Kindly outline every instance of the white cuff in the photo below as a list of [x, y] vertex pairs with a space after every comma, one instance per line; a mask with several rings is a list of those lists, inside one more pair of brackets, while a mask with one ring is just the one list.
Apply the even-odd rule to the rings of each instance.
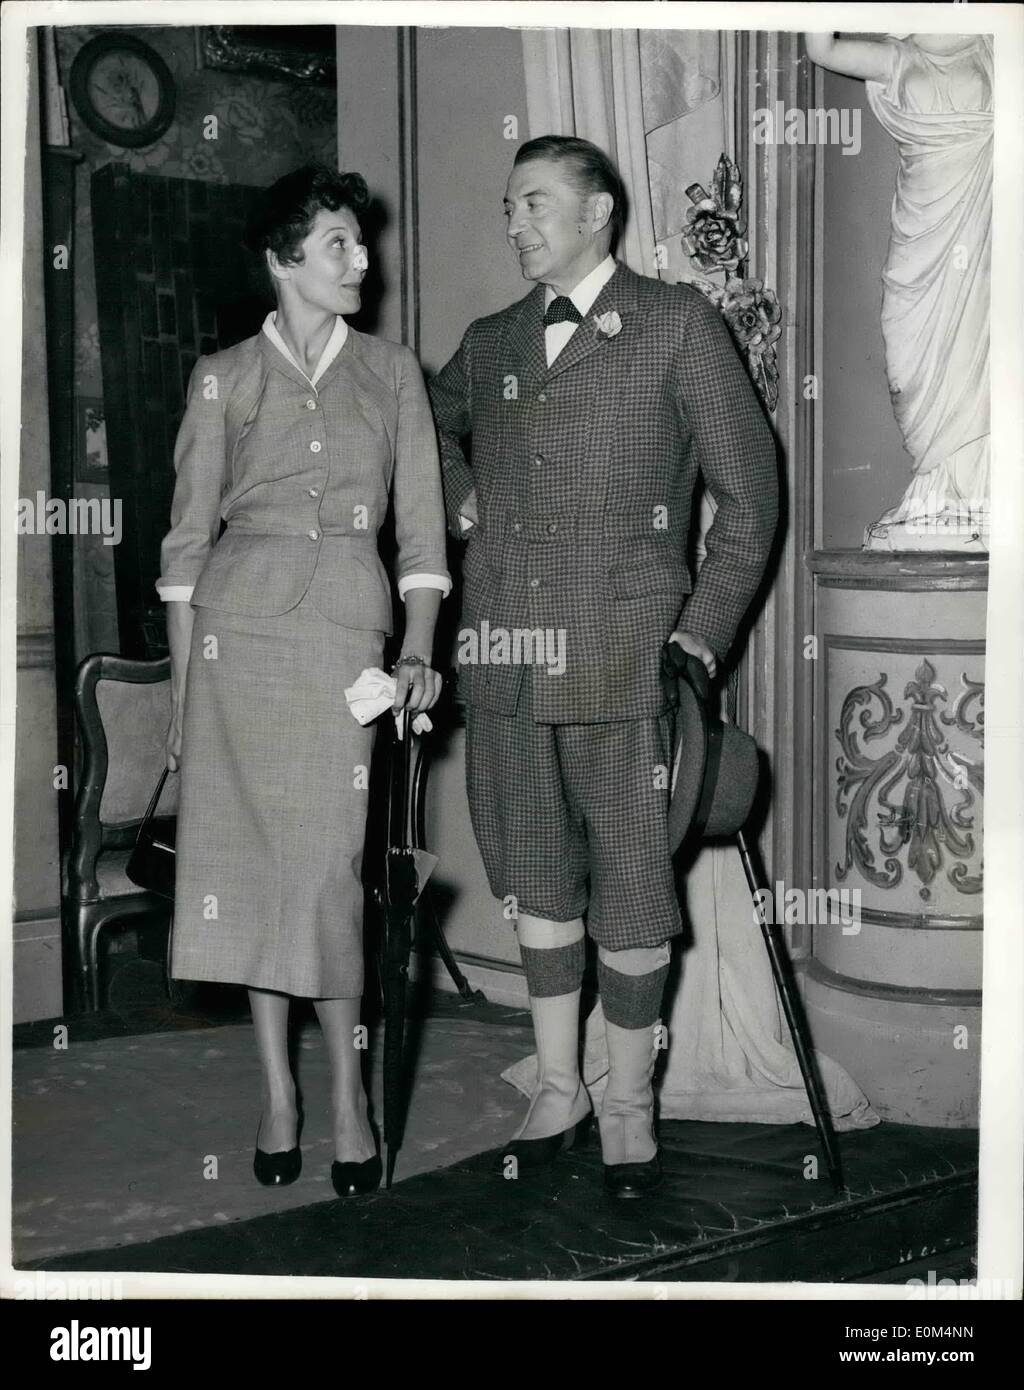
[[195, 587], [191, 585], [176, 585], [162, 586], [158, 584], [156, 586], [159, 597], [163, 602], [176, 601], [190, 601]]
[[446, 576], [427, 573], [414, 573], [400, 578], [397, 585], [400, 598], [404, 599], [408, 590], [414, 588], [431, 588], [441, 590], [443, 596], [447, 596], [452, 587], [451, 580]]

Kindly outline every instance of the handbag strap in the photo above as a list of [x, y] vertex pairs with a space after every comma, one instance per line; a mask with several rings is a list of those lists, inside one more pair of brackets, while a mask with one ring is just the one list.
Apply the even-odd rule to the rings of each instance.
[[137, 833], [137, 842], [141, 837], [154, 816], [168, 775], [169, 769], [165, 766], [159, 778]]

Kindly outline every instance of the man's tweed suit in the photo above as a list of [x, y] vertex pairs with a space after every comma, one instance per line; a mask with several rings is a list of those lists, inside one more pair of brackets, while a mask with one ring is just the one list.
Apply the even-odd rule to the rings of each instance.
[[[534, 719], [556, 723], [635, 719], [664, 709], [658, 674], [660, 646], [677, 626], [700, 636], [723, 659], [761, 578], [778, 517], [775, 445], [753, 388], [717, 310], [695, 289], [638, 276], [621, 264], [550, 369], [545, 363], [543, 285], [511, 307], [471, 324], [457, 352], [431, 384], [450, 528], [460, 535], [459, 508], [475, 487], [480, 523], [469, 535], [464, 567], [464, 626], [566, 630], [567, 671], [558, 678], [532, 668]], [[462, 669], [468, 701], [507, 714], [515, 710], [523, 666], [479, 665]], [[686, 550], [698, 470], [718, 503], [703, 565], [691, 595]], [[595, 316], [616, 311], [622, 331], [606, 337], [596, 329]], [[472, 433], [472, 468], [459, 441]]]
[[[532, 841], [531, 819], [543, 823], [545, 807], [515, 789], [538, 745], [521, 730], [518, 778], [501, 775], [516, 759], [516, 711], [540, 725], [600, 725], [615, 721], [641, 722], [652, 731], [645, 742], [621, 745], [660, 763], [665, 705], [659, 678], [660, 647], [676, 627], [689, 630], [724, 659], [763, 572], [777, 521], [777, 473], [773, 438], [743, 365], [717, 310], [696, 290], [638, 276], [620, 264], [550, 368], [545, 358], [543, 285], [512, 306], [470, 325], [457, 352], [431, 384], [450, 529], [460, 535], [459, 509], [475, 489], [480, 523], [470, 531], [465, 555], [463, 627], [565, 631], [566, 673], [551, 676], [542, 665], [478, 664], [463, 666], [459, 678], [470, 708], [469, 795], [493, 891], [518, 893], [507, 860], [528, 880], [531, 855], [539, 883], [563, 853], [558, 832]], [[661, 786], [655, 813], [637, 814], [637, 786], [651, 787], [651, 766], [592, 771], [613, 752], [584, 754], [583, 780], [564, 784], [567, 803], [590, 850], [591, 903], [603, 879], [621, 880], [633, 861], [641, 866], [632, 888], [635, 928], [622, 922], [623, 909], [604, 927], [603, 942], [612, 949], [655, 944], [679, 929], [663, 828], [668, 793]], [[692, 591], [686, 555], [698, 473], [717, 501], [716, 517], [706, 539], [707, 556]], [[606, 875], [601, 860], [609, 840], [608, 797], [622, 815], [617, 867]], [[537, 911], [563, 920], [579, 906], [578, 885], [562, 890], [563, 908]], [[516, 825], [529, 846], [522, 856], [515, 852]], [[641, 883], [660, 880], [646, 901]], [[472, 435], [471, 466], [461, 446]]]

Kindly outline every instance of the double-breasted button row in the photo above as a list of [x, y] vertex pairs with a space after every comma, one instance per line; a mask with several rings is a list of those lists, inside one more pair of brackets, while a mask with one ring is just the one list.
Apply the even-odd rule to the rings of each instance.
[[[558, 523], [552, 521], [546, 525], [546, 531], [550, 534], [556, 534], [558, 530]], [[521, 523], [517, 521], [513, 523], [512, 529], [516, 534], [521, 533], [523, 528]]]

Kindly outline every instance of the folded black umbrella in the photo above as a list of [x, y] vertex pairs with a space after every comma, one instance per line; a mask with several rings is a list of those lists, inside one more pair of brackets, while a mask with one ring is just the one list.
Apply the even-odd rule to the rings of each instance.
[[378, 942], [378, 959], [383, 998], [384, 1025], [383, 1082], [383, 1140], [386, 1153], [385, 1184], [391, 1186], [397, 1154], [402, 1142], [406, 1110], [403, 1071], [407, 987], [416, 905], [438, 860], [423, 848], [423, 743], [413, 731], [408, 711], [403, 711], [390, 743], [388, 775], [388, 844], [374, 897], [381, 911], [381, 930]]

